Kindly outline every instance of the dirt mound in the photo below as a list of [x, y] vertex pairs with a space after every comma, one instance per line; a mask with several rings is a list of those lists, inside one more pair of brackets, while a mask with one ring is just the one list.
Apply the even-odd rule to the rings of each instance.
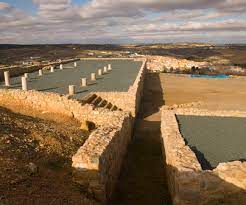
[[6, 109], [0, 107], [0, 204], [80, 204], [81, 198], [80, 188], [72, 182], [71, 167], [71, 158], [76, 152], [80, 146], [82, 146], [89, 133], [84, 132], [79, 129], [79, 125], [68, 122], [63, 124], [59, 124], [54, 122], [26, 116], [14, 113]]

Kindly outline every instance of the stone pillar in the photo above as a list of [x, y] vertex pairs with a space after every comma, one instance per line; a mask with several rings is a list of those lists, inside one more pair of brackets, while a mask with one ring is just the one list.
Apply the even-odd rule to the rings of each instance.
[[74, 62], [74, 67], [77, 67], [77, 62]]
[[86, 87], [87, 85], [87, 79], [85, 78], [83, 78], [81, 79], [82, 87]]
[[108, 71], [111, 71], [112, 69], [112, 65], [110, 64], [108, 64]]
[[51, 66], [50, 71], [51, 72], [53, 73], [54, 72], [54, 68], [55, 67]]
[[42, 76], [43, 74], [43, 72], [41, 68], [39, 71], [39, 76]]
[[103, 72], [105, 73], [109, 72], [107, 70], [107, 67], [105, 65]]
[[22, 83], [22, 90], [27, 91], [27, 79], [24, 75], [21, 79]]
[[24, 77], [27, 78], [28, 78], [28, 73], [24, 73]]
[[99, 69], [98, 72], [98, 76], [101, 76], [102, 74], [102, 69]]
[[92, 81], [96, 81], [96, 74], [95, 73], [91, 73], [91, 79]]
[[69, 94], [70, 96], [75, 94], [75, 85], [69, 85]]
[[6, 86], [10, 86], [10, 76], [9, 71], [5, 71], [4, 73], [5, 85]]
[[63, 64], [60, 64], [60, 70], [63, 70]]

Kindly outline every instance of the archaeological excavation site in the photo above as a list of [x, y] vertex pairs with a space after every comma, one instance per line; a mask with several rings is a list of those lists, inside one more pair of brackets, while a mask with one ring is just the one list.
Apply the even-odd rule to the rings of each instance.
[[[186, 100], [179, 91], [183, 92], [184, 87], [197, 81], [186, 76], [176, 77], [152, 69], [153, 59], [148, 58], [94, 59], [73, 59], [41, 68], [39, 67], [31, 70], [15, 68], [7, 70], [0, 69], [0, 205], [34, 204], [103, 205], [206, 205], [246, 205], [246, 154], [245, 150], [246, 138], [246, 109], [237, 110], [223, 107], [218, 108], [215, 100], [209, 97]], [[224, 82], [226, 85], [228, 79], [222, 79], [219, 83]]]

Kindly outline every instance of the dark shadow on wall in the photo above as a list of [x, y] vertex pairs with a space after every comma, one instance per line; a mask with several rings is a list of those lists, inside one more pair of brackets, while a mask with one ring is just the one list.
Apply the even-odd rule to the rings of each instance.
[[40, 89], [37, 91], [49, 91], [54, 90], [60, 88], [58, 87], [49, 87], [51, 88]]
[[[125, 158], [123, 164], [117, 187], [116, 187], [112, 201], [107, 205], [172, 205], [171, 200], [167, 185], [165, 166], [161, 148], [160, 133], [160, 120], [159, 111], [160, 107], [164, 105], [163, 94], [160, 81], [159, 74], [155, 73], [146, 73], [144, 85], [143, 96], [140, 107], [140, 111], [136, 119], [133, 138], [130, 144]], [[151, 120], [149, 118], [145, 119], [145, 118], [150, 116]]]
[[146, 73], [144, 87], [144, 93], [142, 101], [142, 108], [140, 109], [144, 110], [144, 112], [140, 112], [140, 117], [147, 117], [155, 113], [159, 112], [160, 108], [165, 104], [163, 92], [160, 79], [160, 74], [158, 73]]
[[10, 89], [11, 88], [13, 89], [17, 88], [21, 88], [22, 87], [21, 83], [18, 83], [16, 84], [11, 85]]
[[[181, 172], [175, 167], [167, 165], [167, 173], [169, 177], [169, 187], [173, 187], [171, 189], [175, 190], [172, 194], [172, 198], [178, 203], [175, 204], [208, 205], [246, 205], [246, 190], [231, 183], [226, 181], [213, 173], [214, 172], [208, 172], [201, 174], [201, 172]], [[174, 181], [180, 183], [176, 191], [174, 182]], [[175, 180], [171, 176], [177, 176]]]
[[115, 195], [113, 196], [113, 200], [108, 204], [112, 205], [172, 205], [167, 185], [165, 168], [164, 161], [161, 148], [160, 137], [160, 121], [149, 121], [145, 120], [137, 119], [134, 136], [128, 148], [128, 151], [125, 158], [119, 179], [118, 185], [115, 190]]
[[229, 161], [231, 162], [235, 161], [246, 162], [246, 159], [242, 158], [241, 159], [237, 159]]
[[[190, 149], [195, 153], [196, 157], [200, 164], [203, 170], [212, 170], [215, 168], [213, 167], [212, 167], [211, 163], [207, 160], [204, 154], [203, 152], [202, 154], [202, 152], [198, 150], [196, 146], [190, 146], [188, 141], [187, 139], [183, 137], [184, 140], [186, 145], [189, 146]], [[181, 131], [180, 132], [181, 134]]]
[[206, 159], [204, 154], [198, 150], [196, 146], [189, 146], [191, 150], [195, 153], [197, 159], [201, 165], [201, 166], [203, 170], [211, 170], [215, 168], [216, 167], [212, 167], [212, 166], [208, 160]]
[[200, 164], [203, 170], [213, 170], [215, 167], [212, 166], [210, 162], [206, 159], [205, 155], [198, 149], [197, 148], [196, 146], [191, 146], [189, 145], [189, 141], [183, 136], [181, 131], [180, 129], [181, 125], [177, 117], [176, 118], [177, 122], [179, 126], [179, 131], [181, 134], [184, 140], [186, 145], [189, 146], [190, 149], [195, 153], [196, 157]]
[[87, 88], [86, 90], [78, 91], [75, 93], [78, 94], [85, 93], [89, 91]]

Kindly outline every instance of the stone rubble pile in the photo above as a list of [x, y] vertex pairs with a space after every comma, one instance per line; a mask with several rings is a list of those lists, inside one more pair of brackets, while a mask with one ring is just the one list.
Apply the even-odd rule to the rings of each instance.
[[179, 69], [180, 70], [188, 70], [192, 68], [193, 66], [198, 67], [202, 67], [207, 66], [207, 62], [197, 62], [184, 59], [178, 59], [173, 57], [165, 56], [147, 56], [148, 61], [147, 62], [147, 67], [149, 70], [156, 71], [165, 71], [163, 70], [170, 71], [171, 69], [175, 70]]
[[170, 106], [164, 105], [162, 108], [162, 109], [173, 110], [180, 108], [188, 108], [199, 107], [204, 103], [200, 101], [197, 102], [194, 102], [182, 104], [175, 104]]

